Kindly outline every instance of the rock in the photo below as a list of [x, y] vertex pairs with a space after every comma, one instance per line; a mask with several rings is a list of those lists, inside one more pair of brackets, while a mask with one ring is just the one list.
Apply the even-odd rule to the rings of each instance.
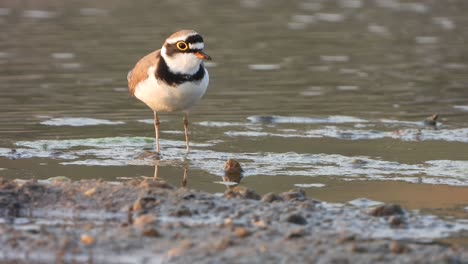
[[155, 197], [145, 196], [145, 197], [141, 197], [136, 200], [133, 204], [132, 208], [133, 212], [136, 212], [145, 211], [156, 206], [158, 203]]
[[179, 217], [192, 216], [192, 212], [186, 207], [184, 206], [178, 207], [175, 211], [170, 214], [172, 216]]
[[3, 190], [12, 189], [16, 188], [16, 184], [13, 183], [15, 182], [2, 178], [0, 178], [0, 190]]
[[234, 245], [234, 243], [232, 239], [228, 237], [225, 237], [219, 241], [214, 245], [214, 249], [218, 250], [219, 251], [224, 250], [233, 245]]
[[[234, 159], [228, 159], [224, 165], [224, 173], [223, 180], [226, 182], [233, 182], [239, 184], [243, 177], [243, 173], [244, 171], [238, 161]], [[232, 186], [229, 187], [232, 188]]]
[[389, 248], [392, 253], [399, 254], [404, 253], [406, 250], [405, 246], [396, 241], [394, 241], [389, 244]]
[[244, 238], [250, 235], [251, 233], [246, 228], [242, 227], [238, 227], [233, 230], [235, 231], [233, 231], [236, 236], [240, 238]]
[[94, 187], [89, 189], [83, 193], [85, 196], [90, 197], [94, 195], [96, 193], [97, 189], [98, 188]]
[[185, 240], [179, 243], [178, 242], [178, 246], [171, 249], [167, 252], [167, 256], [171, 258], [172, 257], [176, 257], [181, 255], [187, 250], [193, 247], [194, 245], [191, 241]]
[[91, 235], [86, 234], [82, 234], [80, 238], [80, 241], [83, 245], [88, 246], [95, 244], [96, 240], [95, 242], [94, 236], [93, 238]]
[[286, 235], [286, 239], [294, 239], [301, 238], [307, 235], [306, 231], [302, 228], [301, 229], [297, 229], [293, 230]]
[[155, 216], [148, 214], [143, 214], [135, 219], [133, 223], [133, 225], [134, 227], [142, 229], [145, 228], [150, 225], [154, 225], [156, 223], [156, 219]]
[[253, 221], [253, 223], [252, 223], [255, 227], [259, 228], [264, 229], [268, 227], [268, 225], [265, 221], [261, 220], [257, 220], [259, 221]]
[[268, 193], [264, 195], [263, 196], [261, 200], [264, 202], [271, 203], [275, 201], [283, 201], [283, 198], [279, 196], [274, 193], [270, 192], [271, 193]]
[[231, 218], [225, 218], [223, 222], [223, 226], [232, 226], [233, 224], [233, 219]]
[[404, 214], [404, 212], [400, 205], [394, 204], [385, 204], [371, 209], [368, 213], [369, 215], [377, 217], [387, 216], [396, 215], [400, 215]]
[[388, 220], [389, 224], [391, 228], [402, 228], [406, 226], [404, 219], [399, 215], [392, 215]]
[[242, 186], [236, 186], [233, 188], [229, 189], [224, 192], [224, 197], [229, 198], [240, 198], [247, 199], [260, 200], [261, 196], [256, 193], [252, 190], [246, 187]]
[[426, 118], [423, 122], [425, 126], [427, 126], [436, 127], [437, 125], [438, 114], [435, 114], [431, 115], [432, 116]]
[[366, 248], [355, 243], [352, 243], [350, 247], [350, 251], [354, 253], [363, 253], [367, 252], [367, 249]]
[[148, 237], [160, 237], [161, 235], [155, 228], [151, 227], [147, 228], [144, 228], [142, 232], [142, 235]]
[[337, 240], [338, 243], [341, 244], [348, 242], [354, 241], [356, 240], [356, 236], [355, 234], [341, 233], [338, 239]]
[[165, 181], [161, 180], [146, 179], [142, 181], [141, 182], [138, 186], [139, 188], [146, 189], [153, 189], [157, 188], [168, 189], [174, 189], [174, 187], [169, 184]]
[[53, 184], [57, 184], [61, 182], [71, 182], [71, 179], [65, 176], [54, 176], [56, 177], [52, 177], [45, 180]]
[[290, 223], [292, 223], [298, 225], [305, 225], [307, 224], [307, 220], [301, 215], [296, 213], [289, 215], [285, 220]]
[[302, 189], [294, 189], [287, 192], [284, 192], [280, 194], [280, 197], [287, 201], [293, 200], [302, 201], [306, 199], [305, 191]]

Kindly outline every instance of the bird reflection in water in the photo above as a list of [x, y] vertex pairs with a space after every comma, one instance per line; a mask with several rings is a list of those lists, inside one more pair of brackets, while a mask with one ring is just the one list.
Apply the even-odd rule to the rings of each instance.
[[225, 162], [224, 167], [224, 174], [223, 178], [224, 182], [229, 183], [235, 183], [233, 184], [226, 184], [227, 188], [233, 188], [233, 187], [238, 185], [242, 179], [244, 170], [242, 168], [240, 164], [237, 160], [233, 159], [229, 159]]
[[[184, 170], [182, 179], [181, 183], [181, 187], [185, 188], [186, 186], [187, 188], [187, 184], [188, 168], [188, 163], [184, 161], [184, 165], [183, 166]], [[160, 178], [158, 176], [158, 163], [156, 162], [155, 161], [154, 170], [153, 180], [159, 180]]]
[[[244, 171], [238, 161], [234, 159], [228, 159], [224, 165], [224, 172], [223, 181], [228, 189], [232, 188], [238, 185], [243, 178]], [[184, 160], [183, 169], [183, 175], [181, 185], [184, 189], [187, 185], [188, 171], [188, 164], [187, 160]], [[160, 180], [158, 173], [158, 161], [155, 160], [153, 180]]]

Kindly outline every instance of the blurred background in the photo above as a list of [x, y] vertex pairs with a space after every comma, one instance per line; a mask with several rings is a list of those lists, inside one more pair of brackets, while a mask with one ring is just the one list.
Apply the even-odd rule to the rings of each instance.
[[[154, 166], [158, 164], [158, 176], [180, 187], [184, 168], [188, 168], [187, 187], [212, 192], [223, 192], [223, 163], [229, 158], [238, 159], [245, 171], [242, 184], [260, 193], [285, 191], [293, 188], [304, 187], [309, 196], [333, 202], [346, 202], [361, 197], [382, 201], [399, 203], [411, 209], [423, 209], [440, 215], [468, 218], [468, 33], [468, 2], [461, 0], [436, 1], [360, 0], [303, 0], [281, 1], [253, 0], [221, 1], [130, 1], [112, 0], [90, 1], [37, 0], [23, 1], [1, 0], [0, 9], [0, 176], [23, 179], [65, 176], [74, 180], [96, 178], [114, 181], [154, 174]], [[162, 156], [157, 161], [145, 154], [152, 148], [154, 133], [151, 110], [128, 94], [126, 74], [142, 56], [161, 47], [166, 37], [181, 29], [195, 29], [205, 38], [205, 51], [214, 58], [206, 65], [210, 73], [209, 89], [204, 98], [190, 113], [192, 152], [185, 156], [181, 113], [161, 114]], [[438, 113], [437, 126], [423, 120]]]

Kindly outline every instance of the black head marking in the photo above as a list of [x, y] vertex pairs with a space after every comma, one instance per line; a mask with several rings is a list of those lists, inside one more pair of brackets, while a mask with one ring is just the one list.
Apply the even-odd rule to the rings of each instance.
[[199, 42], [203, 43], [203, 39], [201, 35], [197, 34], [193, 35], [192, 35], [188, 37], [187, 37], [185, 41], [188, 43], [201, 43]]
[[[174, 43], [172, 44], [167, 43], [164, 45], [166, 49], [166, 53], [168, 56], [172, 56], [177, 53], [193, 53], [199, 51], [199, 49], [190, 49], [190, 48], [184, 51], [179, 50], [177, 47], [177, 43]], [[199, 43], [203, 43], [203, 39], [201, 35], [197, 34], [193, 35], [191, 35], [186, 38], [185, 41], [188, 44]]]

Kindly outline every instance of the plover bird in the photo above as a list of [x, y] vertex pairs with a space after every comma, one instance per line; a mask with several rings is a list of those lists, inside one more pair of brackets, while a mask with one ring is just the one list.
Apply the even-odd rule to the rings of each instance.
[[154, 114], [154, 120], [156, 144], [156, 150], [159, 154], [160, 149], [159, 138], [159, 123], [158, 112], [171, 112], [184, 111], [183, 121], [187, 152], [189, 152], [189, 138], [187, 110], [196, 104], [202, 97], [208, 88], [209, 78], [208, 72], [203, 65], [202, 60], [211, 60], [211, 57], [204, 53], [204, 44], [202, 36], [193, 30], [182, 30], [173, 34], [166, 39], [161, 49], [155, 51], [141, 58], [127, 76], [128, 84], [130, 94], [134, 96], [143, 102], [153, 110]]

